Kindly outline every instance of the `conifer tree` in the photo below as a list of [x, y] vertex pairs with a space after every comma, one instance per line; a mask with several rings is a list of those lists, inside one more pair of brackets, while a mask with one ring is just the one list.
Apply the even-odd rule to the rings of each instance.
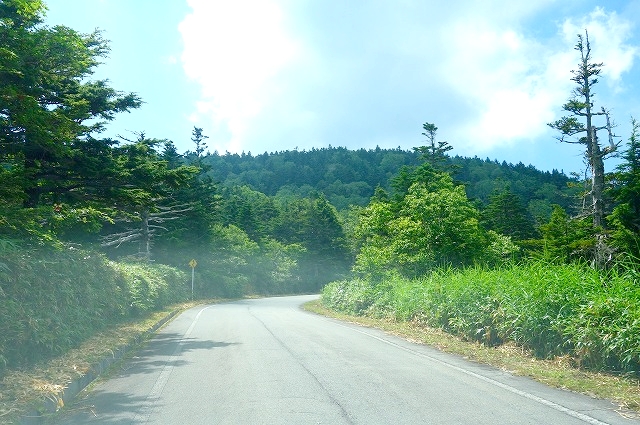
[[628, 146], [621, 156], [623, 161], [612, 175], [612, 185], [611, 194], [617, 204], [612, 213], [608, 218], [613, 230], [613, 242], [619, 250], [640, 258], [640, 123], [632, 118], [632, 132], [628, 142]]
[[482, 219], [481, 223], [488, 229], [510, 237], [515, 241], [519, 241], [534, 238], [536, 233], [534, 222], [526, 208], [522, 204], [520, 198], [507, 186], [504, 190], [492, 196], [489, 204], [482, 213]]
[[109, 86], [107, 80], [90, 80], [95, 68], [110, 49], [98, 30], [84, 35], [64, 26], [47, 27], [42, 24], [46, 8], [41, 0], [3, 0], [0, 4], [0, 115], [0, 161], [19, 171], [21, 177], [14, 181], [23, 201], [23, 207], [30, 208], [62, 202], [75, 202], [85, 200], [104, 186], [103, 174], [109, 179], [110, 174], [98, 160], [101, 154], [107, 153], [113, 142], [94, 138], [117, 113], [139, 107], [141, 102], [137, 95], [118, 92]]
[[436, 141], [436, 136], [438, 128], [432, 123], [425, 122], [423, 125], [424, 132], [421, 134], [427, 138], [427, 145], [413, 148], [415, 152], [420, 153], [420, 159], [431, 165], [436, 170], [442, 172], [449, 172], [453, 171], [450, 165], [448, 165], [449, 159], [448, 152], [454, 148], [445, 141]]

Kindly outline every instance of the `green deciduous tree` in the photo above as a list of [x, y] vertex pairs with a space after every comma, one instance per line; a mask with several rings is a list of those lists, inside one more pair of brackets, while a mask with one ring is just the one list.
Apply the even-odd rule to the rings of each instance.
[[479, 225], [479, 212], [467, 197], [463, 186], [454, 184], [449, 173], [434, 173], [428, 182], [414, 182], [402, 198], [390, 201], [375, 199], [361, 211], [360, 219], [353, 232], [358, 250], [354, 271], [376, 280], [384, 276], [389, 271], [396, 271], [410, 277], [419, 276], [437, 267], [464, 266], [478, 262], [494, 264], [510, 257], [517, 249], [506, 236], [501, 236], [494, 232], [485, 232]]
[[393, 244], [398, 246], [397, 252], [410, 264], [414, 255], [420, 253], [419, 263], [427, 269], [437, 266], [459, 266], [472, 264], [475, 257], [479, 259], [482, 246], [482, 233], [478, 224], [478, 211], [467, 198], [463, 186], [448, 185], [437, 190], [430, 190], [420, 184], [414, 184], [403, 201], [399, 219], [392, 221], [391, 226], [393, 234], [400, 237]]

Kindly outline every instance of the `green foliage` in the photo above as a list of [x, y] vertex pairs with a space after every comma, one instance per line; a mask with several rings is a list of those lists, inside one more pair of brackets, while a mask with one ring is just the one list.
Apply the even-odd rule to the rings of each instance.
[[4, 81], [0, 88], [0, 161], [5, 169], [21, 173], [12, 183], [13, 200], [22, 199], [23, 206], [32, 208], [64, 201], [68, 203], [94, 198], [109, 177], [109, 173], [100, 174], [104, 167], [100, 159], [108, 166], [109, 161], [94, 154], [97, 149], [101, 149], [110, 142], [95, 141], [90, 134], [102, 131], [105, 122], [113, 119], [116, 113], [138, 107], [142, 102], [133, 94], [122, 94], [109, 87], [106, 81], [93, 81], [89, 79], [100, 59], [108, 53], [108, 46], [98, 31], [86, 36], [64, 26], [47, 27], [40, 25], [45, 9], [41, 1], [12, 1], [2, 2], [3, 23], [0, 27], [0, 80]]
[[279, 205], [279, 212], [273, 231], [273, 238], [287, 244], [295, 244], [300, 246], [304, 249], [299, 256], [298, 262], [301, 283], [300, 288], [303, 292], [316, 292], [325, 284], [333, 280], [341, 278], [347, 273], [351, 264], [351, 258], [341, 221], [336, 210], [325, 197], [316, 195], [312, 198], [299, 199]]
[[403, 197], [398, 196], [392, 201], [381, 201], [373, 199], [369, 206], [363, 209], [353, 232], [358, 251], [354, 271], [364, 276], [377, 280], [385, 276], [385, 271], [394, 270], [405, 276], [414, 277], [424, 274], [434, 268], [449, 265], [457, 267], [478, 263], [498, 264], [508, 258], [518, 250], [509, 239], [494, 232], [488, 233], [479, 226], [477, 210], [467, 197], [463, 186], [455, 186], [449, 174], [436, 172], [427, 164], [415, 170], [410, 176], [417, 181], [411, 185]]
[[187, 299], [187, 284], [188, 280], [186, 274], [166, 265], [143, 262], [134, 263], [120, 262], [107, 262], [108, 266], [114, 269], [120, 279], [119, 283], [124, 290], [129, 308], [127, 314], [131, 316], [139, 316], [143, 314]]
[[[509, 187], [505, 187], [502, 191], [493, 195], [488, 205], [482, 210], [480, 221], [481, 225], [486, 229], [493, 231], [498, 235], [507, 236], [520, 247], [525, 248], [520, 252], [531, 251], [535, 251], [539, 248], [537, 242], [538, 234], [534, 220], [529, 212], [524, 206], [517, 195], [511, 191]], [[521, 250], [514, 250], [513, 253]]]
[[[580, 54], [580, 61], [577, 68], [571, 71], [572, 75], [571, 79], [576, 85], [572, 92], [571, 98], [563, 105], [563, 109], [571, 114], [547, 125], [560, 132], [559, 141], [584, 145], [584, 155], [591, 172], [591, 187], [587, 195], [590, 199], [587, 213], [593, 218], [594, 236], [604, 224], [605, 210], [605, 175], [604, 158], [617, 149], [613, 141], [612, 125], [609, 112], [603, 107], [596, 113], [594, 109], [594, 88], [598, 81], [604, 64], [593, 62], [591, 48], [587, 30], [585, 28], [585, 35], [578, 34], [578, 41], [574, 49]], [[598, 131], [607, 129], [610, 146], [603, 148], [599, 142]], [[595, 260], [601, 266], [599, 258], [604, 257], [600, 244], [596, 248]], [[601, 125], [597, 125], [596, 120], [607, 120]]]
[[221, 215], [222, 223], [226, 225], [234, 225], [244, 230], [253, 240], [258, 241], [269, 236], [273, 235], [273, 229], [276, 224], [276, 220], [280, 212], [274, 199], [245, 185], [222, 189]]
[[[211, 228], [211, 248], [193, 255], [198, 261], [196, 273], [196, 295], [207, 297], [215, 296], [235, 298], [250, 294], [275, 295], [302, 292], [302, 287], [298, 263], [305, 250], [298, 244], [284, 244], [273, 239], [263, 239], [259, 243], [252, 240], [246, 232], [236, 226], [216, 224]], [[190, 260], [185, 257], [184, 264]]]
[[640, 283], [637, 262], [611, 272], [598, 271], [582, 264], [556, 264], [543, 261], [492, 269], [476, 267], [463, 270], [438, 270], [416, 279], [410, 279], [391, 273], [382, 281], [360, 278], [331, 283], [323, 289], [322, 302], [333, 309], [351, 313], [416, 321], [445, 330], [468, 339], [491, 345], [498, 345], [508, 341], [516, 342], [544, 358], [569, 354], [577, 364], [593, 369], [640, 373]]
[[523, 205], [519, 197], [507, 187], [502, 191], [495, 194], [490, 198], [490, 202], [482, 212], [482, 216], [481, 221], [483, 226], [500, 234], [511, 237], [512, 240], [519, 241], [536, 238], [537, 234], [534, 222], [526, 208]]
[[208, 296], [214, 295], [234, 298], [252, 292], [252, 283], [254, 260], [259, 252], [259, 245], [250, 239], [246, 233], [234, 225], [225, 226], [215, 225], [212, 230], [214, 244], [199, 263], [203, 270], [199, 271], [207, 278], [201, 283], [203, 295]]
[[438, 265], [451, 264], [457, 266], [471, 264], [481, 251], [483, 244], [483, 236], [478, 224], [478, 212], [468, 200], [462, 186], [450, 187], [442, 187], [435, 190], [430, 190], [425, 186], [418, 184], [411, 187], [402, 204], [400, 212], [402, 219], [398, 222], [392, 222], [392, 231], [396, 234], [401, 236], [399, 243], [400, 252], [409, 257], [416, 252], [425, 251], [433, 255], [433, 263], [424, 265], [428, 268]]
[[[202, 157], [202, 163], [210, 167], [208, 173], [213, 179], [228, 187], [247, 185], [253, 189], [269, 196], [288, 197], [310, 197], [312, 192], [323, 193], [329, 202], [340, 211], [346, 211], [351, 205], [362, 206], [367, 205], [376, 188], [380, 187], [391, 194], [392, 188], [392, 179], [398, 175], [405, 166], [408, 173], [421, 163], [421, 152], [396, 149], [369, 149], [349, 150], [345, 148], [331, 147], [306, 151], [281, 151], [254, 156], [250, 154], [241, 155], [228, 153], [223, 155], [216, 153]], [[490, 196], [508, 185], [527, 208], [532, 201], [535, 207], [529, 211], [540, 223], [548, 220], [552, 204], [558, 204], [567, 209], [573, 205], [576, 189], [566, 186], [571, 179], [560, 171], [544, 172], [520, 163], [516, 165], [489, 160], [454, 156], [444, 166], [453, 173], [454, 180], [465, 183], [468, 197], [488, 204]], [[413, 182], [402, 185], [405, 191]]]
[[608, 222], [611, 227], [613, 245], [622, 252], [640, 258], [640, 124], [632, 118], [632, 132], [628, 142], [627, 149], [620, 155], [623, 160], [611, 177], [611, 186], [610, 193], [617, 204], [608, 218]]
[[543, 253], [546, 258], [560, 262], [565, 263], [577, 260], [590, 260], [595, 243], [591, 223], [584, 218], [571, 219], [564, 209], [556, 205], [548, 223], [541, 226], [540, 230], [543, 236]]
[[76, 346], [97, 331], [145, 311], [186, 300], [186, 275], [165, 266], [145, 264], [120, 264], [111, 262], [99, 253], [66, 247], [58, 249], [26, 247], [6, 240], [0, 244], [0, 376], [4, 367], [14, 368], [28, 365], [54, 356]]
[[423, 161], [427, 163], [436, 170], [440, 172], [451, 172], [455, 170], [455, 167], [451, 166], [447, 152], [448, 152], [454, 148], [445, 141], [438, 141], [436, 144], [436, 134], [438, 129], [433, 123], [424, 123], [422, 128], [426, 131], [421, 134], [427, 138], [428, 145], [414, 148], [414, 151], [420, 154], [419, 158]]
[[303, 278], [300, 274], [298, 262], [305, 252], [304, 248], [297, 244], [292, 244], [286, 245], [275, 240], [271, 239], [266, 239], [260, 242], [261, 255], [256, 259], [254, 259], [255, 265], [254, 269], [256, 274], [253, 280], [256, 293], [267, 295], [275, 295], [297, 293], [303, 292], [307, 289], [303, 283]]
[[376, 299], [375, 294], [377, 285], [366, 279], [357, 278], [349, 280], [331, 282], [323, 288], [322, 299], [324, 304], [336, 310], [357, 315], [364, 313], [372, 306]]
[[[606, 275], [568, 262], [592, 257], [598, 246], [590, 223], [568, 217], [577, 191], [575, 181], [556, 171], [543, 173], [530, 166], [474, 158], [448, 157], [448, 142], [436, 142], [436, 125], [423, 124], [427, 144], [411, 151], [333, 148], [251, 155], [206, 153], [204, 129], [194, 127], [191, 135], [196, 149], [181, 156], [171, 141], [147, 138], [140, 131], [136, 140], [117, 141], [95, 137], [116, 114], [141, 105], [135, 94], [123, 94], [90, 77], [109, 48], [99, 32], [84, 35], [63, 26], [43, 27], [44, 4], [37, 0], [0, 0], [0, 192], [0, 368], [20, 366], [63, 352], [100, 328], [187, 297], [188, 261], [197, 258], [195, 294], [202, 297], [317, 292], [327, 283], [323, 298], [327, 304], [346, 311], [424, 321], [489, 345], [513, 339], [544, 356], [569, 353], [586, 366], [638, 370], [637, 292], [627, 282], [637, 283], [637, 266], [618, 265]], [[616, 206], [609, 219], [611, 241], [630, 258], [640, 256], [638, 232], [638, 157], [636, 122], [622, 166], [611, 179]], [[559, 264], [533, 263], [523, 266], [504, 266], [518, 253], [535, 248], [536, 227], [542, 231], [543, 256]], [[103, 249], [112, 259], [142, 252], [148, 261], [153, 246], [155, 263], [123, 261], [116, 263], [89, 249], [100, 237]], [[573, 116], [554, 124], [569, 137], [586, 129]], [[589, 108], [589, 102], [572, 99], [564, 107], [576, 115]], [[587, 79], [597, 76], [600, 64], [591, 64]], [[345, 281], [351, 266], [356, 278]], [[15, 240], [31, 242], [28, 249]], [[137, 241], [138, 250], [125, 245]]]
[[191, 153], [194, 157], [193, 164], [197, 166], [198, 168], [202, 168], [202, 163], [201, 158], [207, 147], [205, 140], [209, 137], [203, 134], [203, 129], [194, 126], [191, 139], [195, 145], [195, 150]]
[[[133, 242], [138, 243], [138, 255], [151, 258], [152, 240], [157, 233], [174, 231], [175, 227], [164, 223], [176, 222], [184, 225], [184, 219], [187, 213], [199, 207], [198, 212], [202, 213], [202, 207], [207, 205], [208, 195], [199, 190], [205, 186], [198, 178], [199, 171], [198, 167], [175, 164], [173, 169], [157, 150], [160, 144], [167, 148], [167, 140], [146, 139], [141, 133], [137, 140], [123, 146], [112, 149], [118, 171], [112, 182], [111, 202], [115, 203], [117, 210], [117, 220], [111, 222], [112, 226], [108, 226], [103, 233], [102, 243], [104, 247], [116, 247]], [[196, 193], [203, 195], [201, 199], [196, 200], [191, 196], [184, 197], [185, 193], [192, 195]]]
[[512, 241], [511, 237], [489, 230], [484, 234], [484, 246], [479, 257], [476, 259], [476, 263], [483, 264], [490, 267], [495, 267], [500, 266], [512, 261], [516, 258], [520, 258], [521, 249], [522, 248]]

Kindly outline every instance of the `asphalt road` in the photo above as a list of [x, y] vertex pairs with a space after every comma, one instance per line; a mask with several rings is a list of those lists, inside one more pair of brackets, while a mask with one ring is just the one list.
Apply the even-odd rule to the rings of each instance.
[[622, 416], [611, 403], [556, 389], [454, 356], [377, 331], [304, 312], [298, 307], [315, 296], [299, 296], [242, 301], [196, 308], [186, 311], [161, 330], [153, 340], [109, 379], [98, 384], [53, 422], [63, 424], [422, 424], [543, 424], [564, 425], [639, 424]]

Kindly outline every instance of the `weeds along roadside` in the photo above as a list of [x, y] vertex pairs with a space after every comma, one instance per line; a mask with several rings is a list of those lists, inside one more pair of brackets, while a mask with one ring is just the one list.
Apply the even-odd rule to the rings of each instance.
[[533, 261], [511, 265], [498, 269], [469, 268], [464, 270], [438, 270], [420, 279], [407, 279], [395, 274], [388, 274], [385, 278], [374, 281], [361, 278], [331, 283], [323, 291], [322, 302], [328, 308], [351, 314], [417, 323], [443, 330], [466, 340], [480, 342], [488, 346], [499, 346], [506, 343], [514, 343], [530, 351], [539, 359], [551, 359], [566, 356], [575, 366], [594, 371], [604, 371], [638, 377], [640, 373], [640, 293], [639, 266], [635, 264], [604, 272], [579, 264], [560, 265], [542, 261]]
[[7, 371], [24, 368], [57, 356], [79, 345], [98, 332], [146, 315], [151, 312], [188, 299], [187, 274], [167, 266], [141, 263], [114, 263], [98, 253], [69, 248], [28, 248], [24, 248], [1, 252], [0, 285], [0, 380]]
[[95, 363], [107, 357], [117, 349], [128, 345], [146, 331], [163, 316], [188, 299], [187, 274], [166, 266], [141, 263], [117, 263], [107, 260], [102, 254], [68, 247], [27, 247], [11, 243], [0, 251], [0, 423], [11, 423], [27, 409], [45, 398], [56, 399], [70, 382], [86, 373]]

